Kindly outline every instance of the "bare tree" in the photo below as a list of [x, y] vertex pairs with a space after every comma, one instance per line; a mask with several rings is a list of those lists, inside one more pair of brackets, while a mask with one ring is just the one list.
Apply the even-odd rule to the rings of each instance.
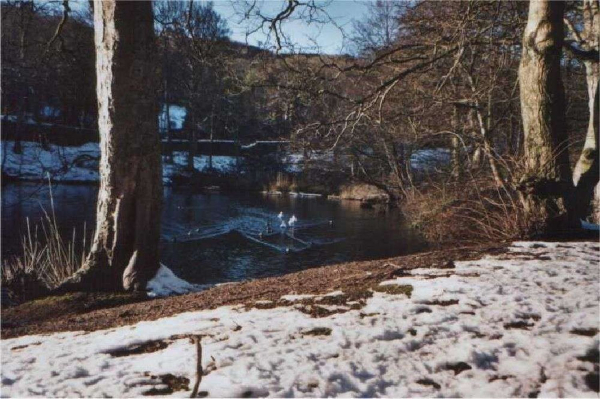
[[124, 2], [111, 0], [94, 2], [94, 17], [101, 156], [100, 169], [101, 180], [98, 200], [96, 230], [91, 252], [84, 266], [60, 288], [62, 289], [127, 290], [143, 290], [159, 268], [159, 241], [162, 195], [162, 185], [157, 113], [157, 72], [155, 68], [156, 45], [153, 24], [152, 4], [148, 2]]
[[359, 20], [353, 21], [353, 29], [354, 33], [352, 40], [358, 52], [365, 54], [378, 52], [382, 49], [391, 47], [397, 39], [399, 32], [401, 28], [399, 15], [401, 3], [392, 1], [386, 1], [379, 0], [368, 5], [369, 9], [368, 13], [364, 20]]
[[[582, 61], [586, 70], [586, 79], [588, 99], [588, 108], [589, 116], [586, 137], [583, 149], [574, 170], [573, 181], [576, 188], [577, 210], [579, 218], [585, 219], [589, 213], [590, 204], [594, 195], [594, 190], [600, 178], [600, 155], [598, 147], [599, 133], [599, 91], [600, 67], [599, 63], [600, 41], [600, 4], [598, 0], [583, 0], [581, 5], [582, 11], [579, 16], [583, 18], [580, 25], [584, 28], [581, 33], [569, 19], [565, 20], [569, 29], [570, 39], [566, 41], [566, 48]], [[600, 198], [597, 198], [593, 217], [596, 222], [600, 221]]]
[[548, 233], [564, 226], [567, 213], [570, 209], [569, 192], [570, 169], [565, 120], [565, 101], [563, 84], [561, 78], [561, 61], [564, 32], [563, 17], [566, 3], [547, 0], [530, 0], [528, 22], [524, 32], [519, 77], [522, 115], [524, 130], [524, 150], [525, 174], [521, 181], [522, 198], [527, 215], [530, 220], [532, 232]]

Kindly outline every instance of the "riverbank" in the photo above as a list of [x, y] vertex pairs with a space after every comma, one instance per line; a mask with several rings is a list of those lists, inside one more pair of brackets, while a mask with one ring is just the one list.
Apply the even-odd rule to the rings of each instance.
[[[196, 368], [196, 348], [188, 342], [188, 336], [202, 336], [203, 379], [200, 385], [200, 395], [227, 397], [288, 396], [503, 397], [596, 397], [598, 390], [598, 264], [600, 248], [597, 242], [518, 242], [506, 247], [459, 248], [375, 261], [335, 265], [274, 278], [217, 287], [200, 293], [79, 313], [48, 315], [45, 319], [27, 320], [27, 306], [3, 311], [2, 370], [2, 392], [10, 396], [121, 396], [159, 395], [188, 396]], [[43, 361], [35, 361], [43, 353]]]
[[[301, 154], [277, 150], [252, 152], [257, 145], [276, 144], [280, 142], [260, 141], [240, 147], [250, 152], [243, 154], [210, 156], [197, 154], [193, 158], [193, 171], [189, 169], [188, 152], [181, 149], [172, 153], [172, 157], [163, 154], [163, 185], [210, 192], [219, 191], [264, 191], [287, 194], [301, 193], [326, 196], [336, 199], [356, 200], [368, 204], [389, 202], [389, 196], [379, 188], [353, 179], [347, 166], [330, 152], [315, 154], [308, 158]], [[97, 185], [99, 181], [99, 170], [100, 150], [97, 142], [89, 142], [76, 146], [64, 146], [47, 142], [25, 141], [18, 142], [5, 140], [0, 143], [0, 153], [3, 184], [10, 182], [40, 182], [47, 183], [49, 179], [55, 183], [74, 185]], [[410, 164], [413, 174], [427, 174], [449, 163], [449, 153], [444, 148], [418, 150], [411, 154]]]
[[3, 339], [24, 335], [75, 330], [92, 331], [131, 324], [146, 320], [152, 320], [194, 310], [211, 309], [219, 306], [249, 304], [258, 301], [275, 301], [286, 294], [316, 294], [337, 290], [362, 292], [390, 277], [400, 269], [429, 268], [450, 268], [454, 261], [474, 259], [489, 253], [502, 253], [506, 251], [505, 246], [475, 246], [432, 251], [380, 260], [345, 263], [309, 269], [276, 277], [259, 279], [246, 282], [218, 285], [206, 291], [179, 296], [151, 299], [143, 295], [102, 293], [88, 294], [80, 293], [40, 299], [2, 310], [2, 328], [1, 333]]
[[[49, 178], [54, 182], [62, 184], [99, 184], [99, 170], [100, 150], [97, 143], [87, 143], [78, 147], [61, 146], [50, 144], [44, 145], [34, 142], [20, 142], [20, 151], [15, 152], [15, 142], [2, 141], [0, 150], [2, 157], [2, 167], [3, 177], [11, 181], [47, 182]], [[194, 161], [194, 168], [199, 172], [211, 170], [214, 174], [226, 175], [235, 173], [239, 158], [231, 156], [213, 156], [211, 161], [208, 156], [195, 156]], [[163, 184], [172, 186], [174, 177], [184, 174], [188, 162], [186, 153], [180, 152], [174, 152], [172, 163], [163, 162]]]

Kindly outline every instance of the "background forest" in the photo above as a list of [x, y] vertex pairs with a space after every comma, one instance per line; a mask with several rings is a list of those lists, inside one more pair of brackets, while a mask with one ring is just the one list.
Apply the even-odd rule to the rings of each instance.
[[[261, 48], [230, 40], [228, 22], [214, 10], [212, 3], [160, 1], [154, 3], [155, 31], [160, 53], [155, 65], [162, 84], [156, 95], [161, 104], [161, 133], [166, 141], [208, 139], [250, 143], [257, 140], [290, 140], [290, 151], [303, 154], [305, 164], [319, 159], [318, 171], [305, 168], [303, 180], [312, 183], [324, 179], [334, 186], [327, 194], [338, 194], [342, 184], [365, 183], [385, 192], [393, 204], [402, 204], [402, 211], [431, 238], [437, 241], [511, 239], [532, 231], [517, 196], [523, 191], [524, 141], [518, 78], [528, 7], [526, 2], [457, 1], [449, 2], [372, 2], [368, 14], [344, 30], [347, 54], [330, 55], [317, 51], [307, 53], [291, 45], [281, 23], [292, 14], [310, 24], [336, 24], [322, 3], [292, 1], [280, 14], [264, 15], [250, 3], [238, 3], [239, 14], [269, 33], [269, 40]], [[97, 116], [92, 16], [88, 5], [53, 2], [2, 2], [2, 110], [6, 137], [33, 124], [58, 124], [79, 129], [80, 134], [94, 134]], [[589, 99], [591, 69], [597, 75], [597, 60], [585, 53], [596, 45], [584, 19], [597, 18], [596, 2], [566, 2], [565, 48], [559, 66], [565, 89], [565, 126], [571, 165], [576, 166], [588, 131], [594, 136], [593, 99]], [[426, 152], [430, 168], [415, 168], [415, 155]], [[581, 218], [593, 217], [587, 204]], [[163, 162], [173, 162], [168, 155]]]

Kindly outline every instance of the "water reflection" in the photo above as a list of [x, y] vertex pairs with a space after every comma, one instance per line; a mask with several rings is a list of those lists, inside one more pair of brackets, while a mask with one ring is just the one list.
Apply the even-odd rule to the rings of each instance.
[[[423, 242], [402, 224], [396, 211], [379, 212], [361, 209], [357, 202], [339, 202], [318, 198], [306, 198], [282, 196], [265, 196], [257, 194], [198, 194], [177, 192], [166, 187], [161, 236], [161, 260], [183, 278], [194, 283], [221, 283], [282, 274], [322, 265], [345, 261], [388, 257], [417, 251], [423, 248]], [[2, 224], [3, 258], [18, 250], [20, 233], [24, 227], [25, 216], [35, 221], [43, 215], [40, 206], [50, 208], [48, 190], [45, 186], [29, 184], [12, 184], [2, 188]], [[65, 234], [70, 234], [74, 226], [80, 230], [85, 221], [90, 231], [93, 227], [97, 189], [90, 186], [59, 186], [53, 188], [56, 215]], [[280, 231], [277, 215], [284, 212], [286, 221], [294, 214], [298, 219], [293, 230]], [[267, 234], [267, 222], [272, 226], [273, 234]]]

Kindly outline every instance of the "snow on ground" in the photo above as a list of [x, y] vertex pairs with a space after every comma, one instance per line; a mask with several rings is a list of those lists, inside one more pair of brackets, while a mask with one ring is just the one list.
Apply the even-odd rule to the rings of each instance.
[[[423, 172], [433, 172], [450, 164], [450, 150], [445, 148], [427, 148], [425, 149], [417, 150], [411, 154], [410, 161], [410, 166], [414, 171]], [[332, 164], [334, 160], [333, 152], [329, 151], [324, 153], [313, 153], [309, 158], [305, 158], [302, 153], [295, 153], [287, 154], [282, 157], [282, 161], [285, 165], [286, 170], [291, 173], [298, 173], [302, 171], [306, 160], [317, 164], [321, 167]], [[350, 160], [341, 159], [341, 164], [345, 163], [349, 165]]]
[[298, 173], [302, 172], [306, 164], [318, 165], [319, 169], [328, 169], [332, 168], [336, 169], [334, 162], [335, 157], [334, 156], [333, 151], [327, 151], [323, 152], [315, 152], [305, 157], [304, 153], [290, 153], [282, 155], [281, 161], [284, 165], [285, 170], [290, 173]]
[[[595, 243], [547, 243], [517, 242], [508, 253], [475, 261], [456, 262], [456, 269], [436, 270], [421, 269], [382, 284], [413, 286], [410, 298], [401, 290], [374, 293], [363, 308], [314, 319], [298, 310], [300, 305], [295, 302], [286, 307], [247, 310], [242, 307], [220, 307], [93, 333], [73, 332], [21, 337], [2, 341], [1, 396], [139, 396], [153, 387], [161, 393], [168, 374], [188, 378], [193, 386], [196, 357], [195, 347], [180, 334], [202, 334], [204, 377], [200, 385], [201, 394], [220, 397], [261, 396], [328, 396], [371, 397], [375, 396], [504, 397], [538, 395], [544, 397], [598, 397], [590, 387], [597, 382], [599, 301], [599, 245]], [[180, 397], [189, 396], [190, 391], [180, 390], [171, 395]], [[138, 351], [134, 348], [149, 348], [153, 352]]]
[[201, 291], [210, 287], [210, 285], [206, 285], [192, 284], [176, 276], [169, 268], [162, 264], [161, 265], [154, 278], [148, 282], [147, 286], [148, 296], [153, 297], [161, 297]]
[[45, 150], [40, 143], [28, 142], [21, 142], [22, 150], [20, 154], [14, 152], [14, 142], [2, 141], [0, 151], [4, 172], [10, 176], [26, 180], [37, 180], [47, 178], [48, 173], [56, 181], [97, 182], [99, 176], [98, 171], [99, 149], [97, 143], [88, 143], [79, 147], [64, 147], [50, 144]]
[[[6, 151], [1, 147], [0, 153], [4, 166], [4, 172], [10, 176], [26, 180], [36, 180], [45, 179], [48, 173], [54, 181], [73, 182], [95, 182], [99, 181], [98, 164], [100, 155], [98, 143], [88, 143], [79, 147], [65, 147], [49, 144], [46, 150], [39, 143], [31, 142], [22, 142], [22, 154], [13, 153], [14, 142], [1, 142], [2, 146], [7, 145]], [[416, 151], [411, 157], [411, 165], [415, 170], [430, 171], [447, 164], [449, 159], [449, 151], [442, 148]], [[174, 175], [184, 173], [187, 166], [187, 152], [173, 152], [174, 164], [167, 164], [163, 155], [163, 183], [169, 185]], [[212, 156], [212, 168], [220, 173], [232, 173], [236, 171], [240, 159], [233, 156]], [[295, 173], [301, 172], [304, 166], [304, 157], [300, 154], [287, 154], [282, 159], [288, 172]], [[209, 171], [209, 157], [204, 155], [194, 157], [194, 166], [197, 171]], [[333, 156], [331, 152], [320, 154], [312, 154], [311, 162], [317, 161], [324, 165], [333, 163]]]
[[410, 161], [411, 168], [416, 171], [425, 172], [431, 172], [448, 165], [450, 162], [450, 150], [445, 148], [431, 148], [427, 149], [418, 150], [411, 154]]
[[[173, 152], [173, 164], [164, 163], [165, 157], [163, 157], [163, 177], [170, 177], [175, 173], [182, 171], [187, 167], [188, 160], [188, 154], [185, 152]], [[223, 173], [229, 173], [235, 170], [238, 162], [238, 158], [233, 156], [212, 156], [212, 168], [218, 172]], [[199, 171], [207, 171], [209, 168], [209, 157], [205, 155], [194, 157], [194, 168]]]
[[[99, 174], [98, 169], [100, 153], [98, 143], [90, 143], [77, 147], [66, 147], [49, 144], [46, 150], [39, 143], [29, 142], [22, 142], [22, 151], [19, 155], [13, 151], [14, 142], [1, 142], [2, 146], [7, 145], [6, 151], [0, 146], [0, 157], [3, 164], [4, 171], [7, 175], [25, 180], [34, 180], [46, 179], [49, 174], [54, 181], [71, 182], [99, 182]], [[174, 164], [163, 163], [163, 181], [166, 185], [171, 183], [171, 179], [174, 175], [183, 171], [187, 165], [187, 154], [183, 152], [174, 152]], [[213, 169], [222, 173], [229, 173], [234, 171], [237, 161], [236, 157], [226, 156], [213, 156]], [[194, 165], [197, 170], [202, 171], [208, 170], [209, 164], [209, 157], [203, 155], [194, 157]]]
[[167, 119], [168, 119], [171, 129], [176, 129], [180, 130], [184, 128], [183, 127], [187, 114], [187, 109], [184, 107], [171, 104], [169, 106], [169, 118], [167, 118], [167, 106], [164, 102], [161, 106], [161, 111], [159, 115], [159, 129], [162, 133], [167, 131]]
[[586, 230], [596, 231], [600, 231], [600, 225], [592, 223], [586, 222], [588, 221], [581, 220], [581, 227]]

